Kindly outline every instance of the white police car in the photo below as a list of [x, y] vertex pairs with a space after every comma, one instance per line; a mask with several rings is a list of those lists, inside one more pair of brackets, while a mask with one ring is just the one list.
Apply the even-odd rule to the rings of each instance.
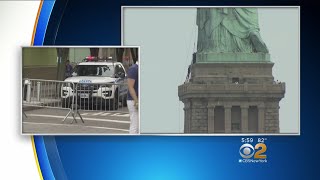
[[72, 77], [65, 79], [65, 82], [72, 82], [72, 84], [61, 88], [62, 105], [65, 107], [70, 107], [73, 97], [75, 102], [79, 105], [88, 105], [93, 107], [102, 106], [108, 106], [110, 110], [116, 110], [119, 106], [120, 101], [122, 105], [126, 105], [127, 93], [128, 88], [127, 85], [127, 75], [124, 67], [120, 62], [100, 61], [88, 61], [79, 63], [74, 69], [74, 72]]

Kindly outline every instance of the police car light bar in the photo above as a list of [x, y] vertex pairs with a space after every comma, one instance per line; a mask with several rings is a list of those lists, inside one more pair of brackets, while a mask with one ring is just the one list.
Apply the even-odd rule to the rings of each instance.
[[93, 56], [88, 56], [83, 60], [86, 61], [92, 61], [97, 60], [97, 57]]

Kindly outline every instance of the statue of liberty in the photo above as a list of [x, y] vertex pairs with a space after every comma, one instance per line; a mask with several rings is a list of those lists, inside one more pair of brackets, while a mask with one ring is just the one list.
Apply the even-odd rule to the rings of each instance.
[[197, 49], [197, 53], [215, 53], [232, 52], [255, 53], [268, 53], [267, 47], [261, 38], [259, 32], [258, 15], [257, 8], [198, 8], [197, 11], [198, 39]]

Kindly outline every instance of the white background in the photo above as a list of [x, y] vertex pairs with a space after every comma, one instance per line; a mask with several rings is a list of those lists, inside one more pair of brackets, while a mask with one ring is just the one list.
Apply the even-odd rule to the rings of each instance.
[[1, 83], [0, 84], [0, 134], [1, 134], [0, 139], [0, 179], [7, 179], [18, 180], [27, 179], [33, 180], [40, 179], [33, 151], [31, 137], [20, 135], [21, 131], [21, 105], [20, 101], [21, 97], [21, 46], [26, 46], [31, 45], [31, 40], [35, 21], [40, 2], [41, 1], [0, 1], [0, 52], [1, 56], [0, 65], [1, 69], [0, 74]]

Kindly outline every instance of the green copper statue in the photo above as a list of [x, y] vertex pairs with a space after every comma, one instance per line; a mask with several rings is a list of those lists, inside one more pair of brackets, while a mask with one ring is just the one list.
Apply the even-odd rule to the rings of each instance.
[[268, 49], [263, 41], [260, 36], [259, 29], [257, 8], [198, 8], [197, 11], [198, 39], [197, 49], [197, 53], [212, 53], [231, 52], [254, 53], [268, 53]]

